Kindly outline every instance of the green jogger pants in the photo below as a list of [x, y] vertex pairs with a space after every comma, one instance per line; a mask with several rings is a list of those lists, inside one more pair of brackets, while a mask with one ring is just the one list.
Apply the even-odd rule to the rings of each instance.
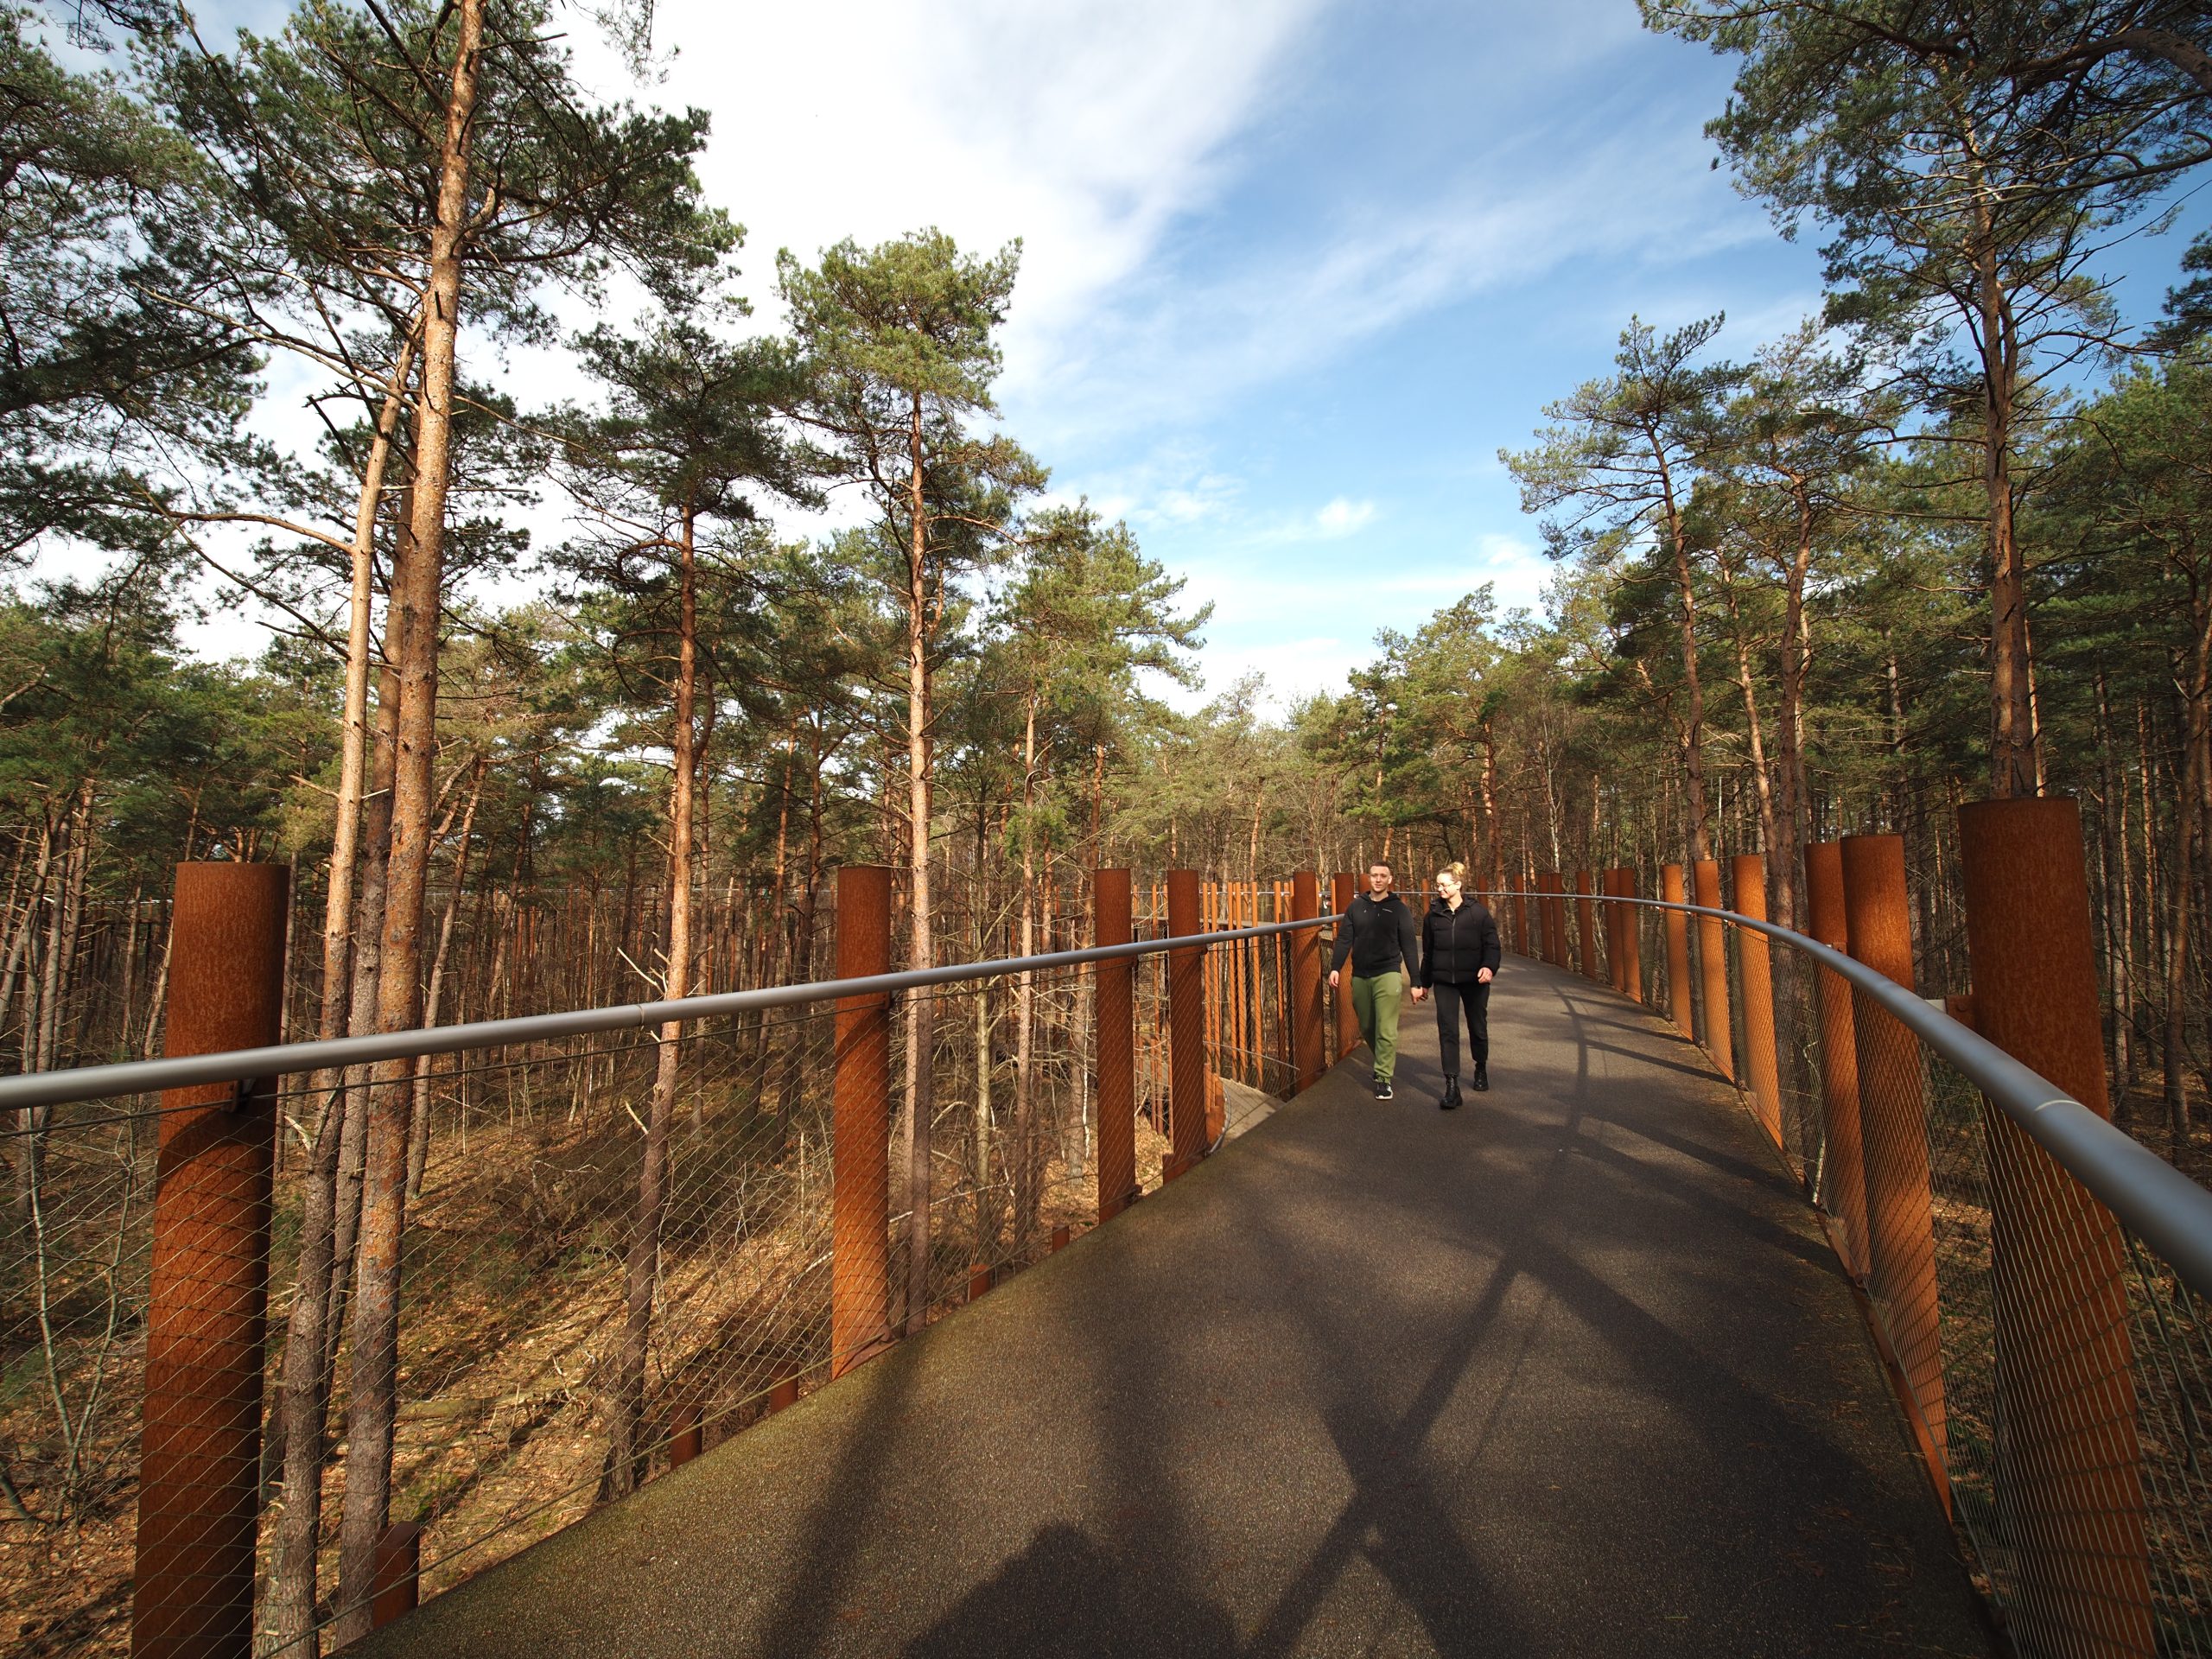
[[1354, 1009], [1363, 1038], [1370, 1044], [1374, 1058], [1374, 1075], [1380, 1080], [1389, 1081], [1394, 1076], [1401, 998], [1406, 982], [1404, 974], [1395, 970], [1371, 977], [1354, 976], [1351, 981]]

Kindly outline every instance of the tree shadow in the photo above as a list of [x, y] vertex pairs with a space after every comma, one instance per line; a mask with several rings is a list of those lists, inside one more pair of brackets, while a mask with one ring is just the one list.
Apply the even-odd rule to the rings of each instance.
[[818, 1489], [822, 1497], [803, 1520], [804, 1538], [797, 1554], [800, 1568], [780, 1586], [775, 1611], [765, 1623], [757, 1651], [775, 1656], [821, 1651], [853, 1575], [857, 1554], [876, 1521], [893, 1446], [906, 1417], [906, 1402], [913, 1389], [916, 1356], [912, 1344], [868, 1363], [869, 1376], [844, 1378], [847, 1389], [874, 1388], [851, 1433], [845, 1436], [835, 1465], [824, 1471]]
[[1056, 1523], [1039, 1529], [1025, 1549], [969, 1592], [946, 1616], [902, 1650], [911, 1659], [976, 1659], [1129, 1653], [1195, 1656], [1233, 1654], [1237, 1646], [1234, 1622], [1222, 1608], [1167, 1585], [1154, 1571], [1134, 1572], [1123, 1559], [1071, 1524]]

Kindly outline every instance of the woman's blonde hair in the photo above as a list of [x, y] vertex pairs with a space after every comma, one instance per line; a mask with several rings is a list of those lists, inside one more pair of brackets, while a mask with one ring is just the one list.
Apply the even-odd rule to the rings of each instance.
[[1438, 874], [1450, 875], [1464, 889], [1467, 884], [1469, 876], [1468, 868], [1464, 861], [1452, 861], [1442, 868]]

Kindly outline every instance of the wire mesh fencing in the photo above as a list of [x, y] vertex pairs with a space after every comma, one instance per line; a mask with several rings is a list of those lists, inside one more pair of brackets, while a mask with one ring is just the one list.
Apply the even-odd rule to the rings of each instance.
[[[2024, 1653], [2212, 1655], [2212, 1329], [2188, 1287], [1955, 1068], [1860, 995], [1852, 1010], [1859, 1179], [1835, 1180], [1826, 1196], [1869, 1298], [1916, 1437], [1989, 1592]], [[1837, 1098], [1831, 1120], [1851, 1116], [1852, 1100]]]
[[[720, 1442], [1052, 1251], [1099, 1220], [1102, 966], [1015, 968], [951, 983], [690, 1018], [671, 1030], [538, 1040], [272, 1082], [215, 1109], [263, 1172], [261, 1231], [220, 1293], [256, 1338], [231, 1371], [200, 1361], [178, 1444], [194, 1457], [214, 1430], [257, 1440], [257, 1465], [228, 1477], [235, 1502], [200, 1491], [162, 1571], [186, 1583], [211, 1575], [222, 1530], [249, 1562], [251, 1594], [194, 1617], [248, 1622], [258, 1653], [325, 1652]], [[148, 1381], [164, 1097], [143, 1096], [26, 1111], [4, 1135], [17, 1209], [0, 1245], [0, 1499], [10, 1518], [0, 1548], [0, 1640], [24, 1655], [121, 1652], [132, 1643], [134, 1586], [150, 1546], [138, 1477], [167, 1393]], [[1231, 938], [1202, 953], [1203, 1006], [1179, 1022], [1164, 953], [1131, 963], [1134, 1186], [1156, 1188], [1174, 1160], [1176, 1029], [1202, 1033], [1205, 1147], [1268, 1109], [1268, 1089], [1287, 1090], [1284, 963], [1267, 938]], [[1268, 892], [1223, 904], [1210, 921], [1230, 930], [1278, 908]]]
[[[1492, 896], [1508, 947], [1613, 985], [1703, 1049], [1822, 1216], [1843, 1266], [1866, 1294], [1872, 1328], [1933, 1482], [2018, 1651], [2031, 1656], [2212, 1655], [2212, 1331], [2202, 1298], [1973, 1082], [1866, 988], [1784, 941], [1679, 901], [1716, 905], [1719, 866], [1667, 868], [1655, 890], [1678, 903], [1617, 904], [1586, 933], [1572, 895], [1565, 929], [1550, 873]], [[1871, 903], [1859, 917], [1869, 960], [1893, 983], [1910, 985], [1916, 960], [1902, 887], [1886, 915]], [[1811, 896], [1814, 929], [1841, 945], [1846, 931], [1842, 866], [1827, 847]], [[1736, 860], [1735, 894], [1755, 916], [1764, 915], [1763, 864]], [[1615, 901], [1635, 894], [1637, 879], [1620, 870], [1591, 884]]]
[[[1929, 1474], [2018, 1649], [2028, 1656], [2212, 1655], [2212, 1325], [2202, 1298], [1956, 1067], [1860, 988], [1807, 955], [1730, 923], [1715, 956], [1707, 918], [1645, 904], [1618, 920], [1609, 939], [1648, 1006], [1728, 1067], [1744, 1103], [1824, 1217], [1843, 1265], [1866, 1292], [1874, 1332]], [[1763, 1086], [1757, 1004], [1762, 979], [1771, 1003], [1772, 1082]], [[1888, 971], [1910, 981], [1909, 953]]]

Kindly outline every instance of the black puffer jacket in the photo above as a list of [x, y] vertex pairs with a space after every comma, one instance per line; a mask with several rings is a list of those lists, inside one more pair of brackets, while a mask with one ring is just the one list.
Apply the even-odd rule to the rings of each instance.
[[1440, 896], [1433, 899], [1422, 921], [1421, 958], [1414, 984], [1425, 988], [1433, 983], [1476, 983], [1480, 969], [1497, 969], [1503, 958], [1499, 932], [1491, 913], [1482, 903], [1465, 896], [1457, 910], [1451, 909]]

